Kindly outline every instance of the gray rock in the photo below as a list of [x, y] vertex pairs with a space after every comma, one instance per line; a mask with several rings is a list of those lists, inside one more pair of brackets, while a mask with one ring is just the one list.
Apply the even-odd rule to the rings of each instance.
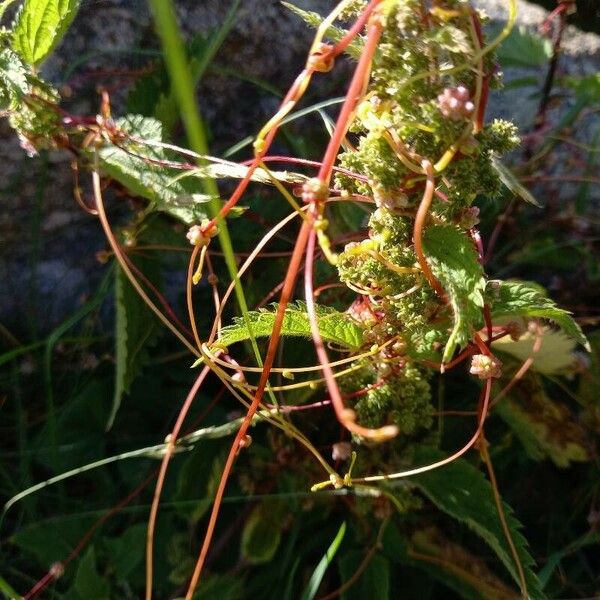
[[[99, 223], [79, 209], [72, 199], [72, 182], [68, 157], [54, 154], [49, 160], [26, 158], [8, 127], [4, 123], [0, 128], [0, 161], [2, 172], [0, 194], [0, 321], [18, 333], [29, 334], [34, 327], [41, 332], [50, 330], [76, 310], [82, 299], [92, 292], [102, 271], [94, 257], [105, 245]], [[299, 19], [274, 0], [243, 0], [235, 26], [217, 56], [214, 64], [227, 66], [228, 73], [213, 67], [200, 92], [201, 106], [211, 128], [215, 152], [256, 131], [278, 104], [273, 94], [258, 91], [247, 79], [264, 80], [284, 92], [302, 66], [312, 34]], [[109, 87], [117, 115], [123, 110], [124, 90], [131, 81], [130, 72], [144, 66], [149, 58], [136, 53], [135, 48], [156, 49], [158, 45], [144, 0], [97, 0], [84, 3], [74, 24], [58, 51], [44, 66], [44, 75], [59, 85], [69, 83], [75, 99], [65, 101], [70, 111], [80, 114], [94, 114], [98, 108], [97, 83]], [[569, 28], [560, 67], [562, 73], [574, 75], [600, 71], [600, 37]], [[179, 0], [176, 6], [188, 37], [211, 31], [221, 23], [232, 0]], [[535, 94], [540, 88], [538, 84], [529, 88], [508, 89], [493, 95], [490, 115], [515, 117], [525, 132], [531, 125], [530, 120], [538, 101]], [[533, 5], [519, 0], [519, 22], [534, 28], [548, 13]], [[478, 2], [495, 21], [505, 19], [506, 0], [482, 0]], [[295, 0], [298, 5], [323, 12], [335, 4], [334, 0]], [[326, 97], [340, 92], [332, 86], [330, 78], [322, 78]], [[521, 70], [511, 70], [505, 74], [508, 83], [522, 76]], [[582, 123], [579, 139], [585, 140], [590, 124]], [[532, 73], [541, 83], [545, 72]]]

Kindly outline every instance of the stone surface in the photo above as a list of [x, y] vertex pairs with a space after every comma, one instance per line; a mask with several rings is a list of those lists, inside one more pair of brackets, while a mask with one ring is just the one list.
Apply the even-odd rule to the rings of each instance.
[[[95, 261], [95, 252], [106, 248], [99, 223], [79, 209], [72, 198], [72, 179], [67, 156], [56, 154], [47, 159], [26, 157], [6, 124], [1, 124], [0, 132], [0, 321], [19, 334], [29, 335], [32, 330], [49, 331], [77, 309], [84, 297], [92, 292], [103, 270]], [[236, 24], [214, 62], [228, 69], [213, 67], [200, 91], [201, 107], [210, 124], [215, 152], [256, 131], [278, 104], [274, 94], [258, 90], [252, 79], [263, 81], [283, 91], [302, 66], [311, 33], [300, 20], [274, 0], [242, 0]], [[57, 53], [44, 67], [44, 74], [58, 85], [69, 84], [73, 100], [67, 100], [66, 105], [75, 114], [94, 114], [98, 107], [97, 83], [110, 89], [117, 114], [122, 110], [125, 89], [135, 75], [150, 60], [138, 50], [157, 49], [157, 44], [145, 0], [98, 0], [84, 3], [74, 25]], [[600, 71], [600, 37], [569, 28], [560, 67], [561, 72], [573, 75]], [[179, 15], [188, 36], [211, 31], [221, 23], [231, 4], [231, 0], [177, 0]], [[537, 102], [537, 86], [502, 91], [493, 96], [490, 115], [515, 116], [526, 132]], [[519, 0], [519, 22], [533, 28], [545, 17], [547, 11]], [[495, 20], [505, 19], [506, 0], [481, 0], [477, 3]], [[296, 0], [299, 6], [324, 12], [335, 3], [331, 0]], [[322, 78], [324, 98], [339, 94], [339, 79]], [[509, 82], [523, 75], [518, 69], [506, 73]], [[583, 140], [590, 127], [584, 123], [580, 129]], [[545, 73], [533, 73], [541, 83]]]

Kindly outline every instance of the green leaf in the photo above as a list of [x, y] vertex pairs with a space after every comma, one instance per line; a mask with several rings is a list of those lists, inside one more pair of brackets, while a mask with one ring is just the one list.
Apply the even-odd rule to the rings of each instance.
[[337, 552], [346, 532], [346, 523], [344, 520], [334, 539], [324, 555], [319, 562], [312, 575], [307, 586], [302, 595], [301, 600], [313, 600], [318, 590], [324, 575], [329, 565]]
[[491, 155], [491, 162], [492, 166], [497, 173], [501, 181], [509, 191], [526, 202], [535, 206], [540, 209], [542, 206], [533, 195], [530, 191], [525, 188], [515, 176], [510, 169], [503, 164], [498, 157]]
[[0, 591], [4, 596], [10, 600], [17, 600], [23, 596], [17, 593], [7, 581], [0, 575]]
[[497, 56], [500, 62], [503, 67], [511, 66], [536, 68], [545, 65], [549, 61], [552, 56], [552, 44], [550, 40], [538, 34], [530, 32], [523, 25], [515, 28], [508, 37], [497, 50]]
[[139, 523], [131, 526], [117, 537], [104, 539], [111, 561], [111, 568], [114, 568], [115, 575], [118, 580], [124, 582], [131, 581], [131, 575], [136, 568], [142, 564], [144, 557], [144, 547], [146, 538], [147, 526], [145, 523]]
[[591, 349], [590, 362], [588, 367], [581, 375], [577, 395], [580, 402], [585, 406], [595, 407], [600, 403], [600, 330], [593, 331], [589, 338]]
[[28, 555], [33, 555], [39, 566], [46, 569], [55, 562], [63, 560], [74, 548], [91, 525], [97, 520], [96, 516], [89, 514], [85, 516], [77, 515], [70, 515], [47, 519], [39, 519], [34, 523], [20, 527], [9, 539], [10, 543], [16, 545]]
[[[115, 374], [115, 385], [112, 408], [107, 425], [107, 430], [111, 428], [121, 403], [123, 396], [128, 393], [134, 380], [148, 359], [147, 349], [156, 339], [159, 328], [156, 318], [131, 284], [121, 268], [117, 267], [115, 271], [115, 361], [116, 365]], [[148, 269], [144, 269], [146, 276], [148, 276]]]
[[[373, 598], [379, 600], [386, 600], [391, 597], [390, 580], [390, 564], [388, 559], [382, 555], [377, 553], [371, 557], [366, 568], [355, 583], [341, 595], [341, 600], [363, 600], [366, 598]], [[341, 557], [339, 564], [340, 573], [342, 582], [348, 581], [356, 572], [365, 558], [365, 553], [357, 550], [348, 553]]]
[[213, 574], [211, 573], [202, 578], [201, 582], [193, 596], [193, 600], [241, 600], [245, 597], [244, 592], [244, 580], [238, 575]]
[[157, 120], [139, 115], [129, 115], [116, 121], [116, 126], [123, 134], [124, 139], [117, 146], [113, 145], [102, 148], [99, 152], [101, 166], [104, 171], [134, 194], [150, 200], [153, 209], [166, 213], [188, 224], [196, 223], [209, 216], [208, 203], [210, 196], [192, 194], [195, 190], [184, 185], [175, 176], [180, 172], [168, 166], [174, 157], [164, 149], [151, 143], [162, 141], [162, 126]]
[[582, 331], [569, 312], [558, 307], [553, 300], [545, 296], [543, 288], [531, 282], [509, 281], [493, 281], [488, 283], [486, 294], [489, 299], [493, 319], [508, 317], [540, 318], [549, 320], [559, 327], [563, 332], [590, 351], [590, 345]]
[[8, 48], [4, 48], [0, 53], [0, 110], [13, 110], [17, 108], [19, 102], [30, 90], [30, 86], [28, 78], [29, 74], [28, 70], [18, 55]]
[[[515, 582], [519, 582], [518, 573], [496, 509], [491, 485], [481, 472], [463, 459], [458, 459], [443, 468], [435, 470], [410, 478], [411, 482], [419, 488], [438, 508], [466, 525], [488, 543], [513, 577]], [[534, 562], [528, 550], [527, 543], [520, 530], [521, 526], [509, 506], [504, 503], [504, 509], [506, 520], [524, 572], [530, 597], [535, 599], [543, 598], [538, 580], [532, 569]], [[430, 464], [445, 457], [441, 452], [433, 448], [421, 447], [415, 451], [415, 464]]]
[[[574, 340], [560, 331], [544, 327], [542, 331], [542, 339], [541, 346], [537, 352], [533, 352], [534, 346], [537, 336], [527, 332], [517, 341], [513, 341], [510, 337], [501, 338], [492, 344], [494, 352], [505, 354], [515, 358], [521, 363], [531, 357], [534, 359], [531, 369], [547, 375], [567, 372], [572, 368], [575, 361], [574, 350], [576, 345]], [[506, 317], [500, 321], [507, 321]]]
[[580, 77], [568, 77], [563, 79], [564, 84], [574, 90], [578, 98], [592, 103], [600, 101], [600, 72]]
[[517, 600], [521, 596], [516, 590], [511, 588], [489, 569], [484, 558], [475, 555], [460, 545], [446, 538], [440, 530], [434, 527], [428, 527], [414, 532], [410, 540], [410, 545], [406, 553], [409, 564], [416, 566], [428, 575], [442, 582], [453, 590], [464, 600]]
[[12, 46], [15, 51], [22, 56], [25, 61], [32, 65], [37, 66], [46, 58], [63, 37], [74, 18], [79, 8], [80, 0], [26, 0], [17, 16], [12, 35]]
[[[362, 330], [345, 314], [331, 308], [317, 305], [316, 310], [319, 329], [324, 341], [336, 344], [354, 350], [358, 349], [362, 344]], [[305, 304], [300, 301], [287, 307], [283, 321], [281, 335], [286, 336], [311, 338], [310, 324]], [[275, 320], [276, 303], [271, 310], [250, 311], [249, 315], [252, 332], [255, 337], [269, 337], [272, 333]], [[234, 324], [223, 328], [217, 343], [224, 346], [228, 346], [234, 343], [251, 339], [244, 320], [236, 317]]]
[[[289, 2], [282, 1], [281, 3], [292, 12], [300, 17], [306, 24], [315, 29], [320, 26], [324, 19], [319, 13], [312, 11], [307, 11], [300, 8]], [[365, 42], [359, 38], [351, 42], [345, 52], [354, 59], [359, 59]], [[334, 26], [329, 26], [326, 31], [326, 35], [332, 42], [338, 42], [346, 35], [347, 31], [341, 28]]]
[[249, 563], [254, 565], [267, 563], [273, 559], [281, 540], [281, 518], [283, 514], [283, 506], [280, 502], [266, 501], [257, 505], [246, 522], [242, 531], [241, 550], [242, 557]]
[[538, 377], [529, 372], [510, 393], [495, 409], [510, 427], [522, 444], [529, 456], [534, 460], [550, 459], [557, 466], [563, 468], [568, 467], [571, 462], [581, 462], [589, 460], [589, 456], [585, 431], [565, 404], [548, 397]]
[[472, 330], [478, 328], [482, 322], [483, 294], [485, 287], [483, 272], [476, 249], [467, 234], [451, 226], [432, 226], [426, 230], [423, 237], [424, 252], [435, 276], [439, 281], [447, 294], [454, 314], [454, 324], [443, 353], [443, 362], [449, 361], [458, 346], [464, 346], [470, 339]]
[[94, 546], [90, 546], [79, 563], [75, 577], [73, 589], [79, 598], [87, 598], [97, 600], [108, 600], [109, 596], [109, 585], [106, 579], [99, 574], [97, 570], [95, 551]]
[[[153, 118], [133, 114], [117, 120], [116, 125], [120, 131], [122, 138], [117, 145], [107, 145], [99, 151], [100, 164], [104, 172], [127, 188], [131, 193], [147, 199], [151, 202], [151, 208], [168, 214], [188, 224], [200, 223], [202, 219], [210, 217], [209, 203], [213, 198], [209, 195], [198, 192], [200, 185], [198, 179], [210, 178], [227, 179], [243, 179], [246, 175], [250, 167], [208, 156], [200, 157], [209, 164], [201, 167], [189, 167], [183, 171], [173, 167], [174, 162], [180, 163], [182, 158], [173, 151], [156, 144], [162, 142], [163, 132], [161, 123]], [[295, 184], [300, 184], [306, 181], [306, 176], [292, 172], [282, 171], [272, 171], [271, 175], [280, 181]], [[251, 180], [256, 182], [272, 184], [271, 176], [263, 169], [257, 169], [253, 174]]]

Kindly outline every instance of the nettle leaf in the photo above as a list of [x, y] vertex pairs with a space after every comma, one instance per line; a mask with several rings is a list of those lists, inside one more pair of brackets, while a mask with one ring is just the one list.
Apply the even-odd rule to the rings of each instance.
[[135, 139], [124, 139], [119, 146], [107, 146], [98, 151], [102, 169], [134, 194], [150, 200], [154, 209], [168, 214], [188, 224], [196, 223], [209, 216], [208, 203], [211, 198], [205, 195], [193, 194], [194, 190], [185, 185], [175, 177], [180, 171], [162, 165], [174, 159], [164, 148], [142, 142], [162, 142], [162, 127], [159, 121], [139, 115], [129, 115], [116, 121], [117, 128]]
[[10, 49], [6, 48], [0, 51], [0, 110], [7, 110], [16, 108], [20, 99], [30, 92], [30, 86], [28, 78], [29, 72], [19, 56]]
[[455, 227], [444, 225], [431, 227], [423, 234], [423, 248], [433, 273], [447, 293], [454, 315], [454, 325], [445, 347], [442, 360], [446, 362], [450, 360], [457, 347], [466, 345], [471, 336], [471, 331], [480, 327], [482, 322], [482, 310], [484, 303], [483, 293], [485, 289], [485, 281], [476, 250], [470, 238]]
[[[319, 329], [324, 341], [336, 344], [354, 350], [358, 349], [362, 344], [362, 329], [357, 325], [345, 314], [331, 308], [317, 305], [316, 309]], [[311, 338], [310, 323], [305, 304], [301, 302], [288, 305], [283, 321], [281, 335], [286, 336]], [[273, 304], [271, 310], [250, 311], [249, 315], [252, 332], [255, 337], [267, 337], [272, 334], [277, 304]], [[234, 324], [223, 328], [217, 344], [225, 346], [251, 338], [244, 319], [236, 318]]]
[[531, 458], [538, 461], [547, 458], [559, 467], [568, 467], [571, 462], [583, 462], [589, 460], [585, 431], [577, 422], [574, 415], [566, 405], [548, 397], [539, 378], [534, 374], [528, 373], [511, 391], [508, 397], [498, 404], [496, 410], [513, 431]]
[[[107, 424], [107, 430], [111, 427], [122, 401], [123, 396], [128, 393], [134, 380], [148, 360], [147, 348], [155, 341], [160, 328], [154, 315], [130, 283], [122, 269], [118, 267], [115, 271], [115, 360], [116, 364], [115, 373], [115, 384], [112, 409]], [[148, 268], [144, 269], [145, 275], [149, 276]]]
[[[463, 459], [458, 459], [441, 469], [435, 470], [410, 478], [411, 482], [419, 488], [439, 509], [465, 524], [488, 543], [513, 577], [515, 582], [519, 583], [519, 576], [497, 512], [491, 485], [481, 472]], [[541, 591], [539, 581], [533, 570], [534, 561], [529, 552], [527, 543], [521, 532], [521, 525], [514, 516], [510, 507], [504, 503], [504, 509], [506, 520], [524, 572], [530, 597], [535, 599], [544, 597]], [[419, 464], [430, 464], [445, 457], [441, 452], [432, 448], [422, 447], [415, 450], [415, 461]]]
[[415, 566], [422, 570], [429, 576], [441, 581], [456, 592], [460, 597], [466, 600], [516, 600], [521, 597], [517, 591], [511, 588], [495, 574], [490, 570], [484, 558], [475, 555], [462, 546], [446, 538], [438, 528], [428, 527], [414, 532], [410, 539], [410, 543], [406, 552], [410, 564]]
[[486, 293], [491, 306], [492, 318], [513, 317], [536, 318], [546, 319], [554, 323], [567, 335], [590, 351], [590, 345], [582, 331], [569, 312], [558, 307], [554, 301], [545, 296], [543, 288], [532, 282], [508, 281], [490, 281]]
[[[120, 183], [134, 194], [149, 200], [153, 209], [167, 214], [189, 225], [200, 222], [211, 215], [209, 204], [214, 198], [206, 194], [198, 192], [200, 185], [198, 180], [203, 178], [220, 179], [243, 179], [247, 174], [250, 167], [209, 156], [200, 157], [208, 164], [195, 168], [191, 166], [183, 171], [172, 167], [174, 161], [181, 162], [181, 157], [172, 151], [157, 145], [163, 138], [163, 127], [159, 121], [151, 117], [133, 114], [117, 120], [115, 125], [125, 134], [125, 138], [117, 145], [106, 146], [99, 151], [101, 166], [104, 172]], [[301, 174], [285, 171], [272, 171], [268, 173], [263, 169], [256, 169], [250, 180], [262, 183], [272, 184], [271, 176], [280, 181], [293, 184], [300, 184], [306, 181], [307, 177]], [[239, 209], [230, 216], [239, 216]]]
[[39, 66], [61, 40], [74, 18], [79, 8], [80, 0], [26, 0], [16, 18], [12, 34], [12, 46], [15, 51], [22, 56], [25, 61], [34, 66]]
[[[316, 12], [304, 10], [291, 3], [283, 1], [282, 4], [291, 11], [302, 19], [309, 26], [316, 29], [322, 24], [325, 18]], [[350, 43], [345, 52], [354, 59], [360, 58], [364, 45], [364, 41], [359, 38]], [[346, 35], [347, 31], [341, 28], [334, 26], [329, 26], [326, 31], [326, 35], [332, 42], [338, 42]]]

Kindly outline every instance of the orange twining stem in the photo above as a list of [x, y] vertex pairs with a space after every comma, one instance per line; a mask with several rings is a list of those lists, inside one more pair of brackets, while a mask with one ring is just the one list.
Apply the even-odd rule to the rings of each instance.
[[423, 231], [432, 201], [435, 188], [435, 184], [432, 164], [427, 160], [423, 160], [422, 165], [427, 177], [424, 193], [415, 218], [413, 233], [413, 241], [415, 253], [423, 274], [431, 286], [442, 300], [446, 302], [446, 295], [441, 285], [434, 275], [430, 268], [423, 251], [422, 240]]
[[[272, 125], [260, 149], [256, 152], [255, 157], [249, 167], [245, 177], [241, 180], [229, 199], [221, 209], [216, 217], [211, 220], [202, 230], [207, 231], [215, 227], [218, 221], [224, 218], [237, 203], [244, 193], [254, 173], [267, 153], [278, 130], [282, 120], [292, 109], [303, 95], [312, 76], [316, 70], [315, 64], [308, 61], [306, 66], [297, 77], [282, 101], [278, 113], [279, 118]], [[360, 32], [376, 7], [380, 4], [383, 0], [371, 0], [359, 18], [345, 36], [322, 57], [322, 61], [331, 60], [343, 52], [351, 42]]]
[[226, 461], [216, 494], [202, 548], [192, 576], [186, 596], [186, 600], [191, 600], [198, 583], [213, 535], [220, 507], [230, 473], [240, 448], [240, 443], [244, 438], [263, 397], [270, 373], [275, 357], [286, 309], [294, 289], [299, 269], [311, 228], [307, 221], [304, 220], [288, 268], [276, 314], [272, 332], [259, 382], [252, 402], [235, 438]]

